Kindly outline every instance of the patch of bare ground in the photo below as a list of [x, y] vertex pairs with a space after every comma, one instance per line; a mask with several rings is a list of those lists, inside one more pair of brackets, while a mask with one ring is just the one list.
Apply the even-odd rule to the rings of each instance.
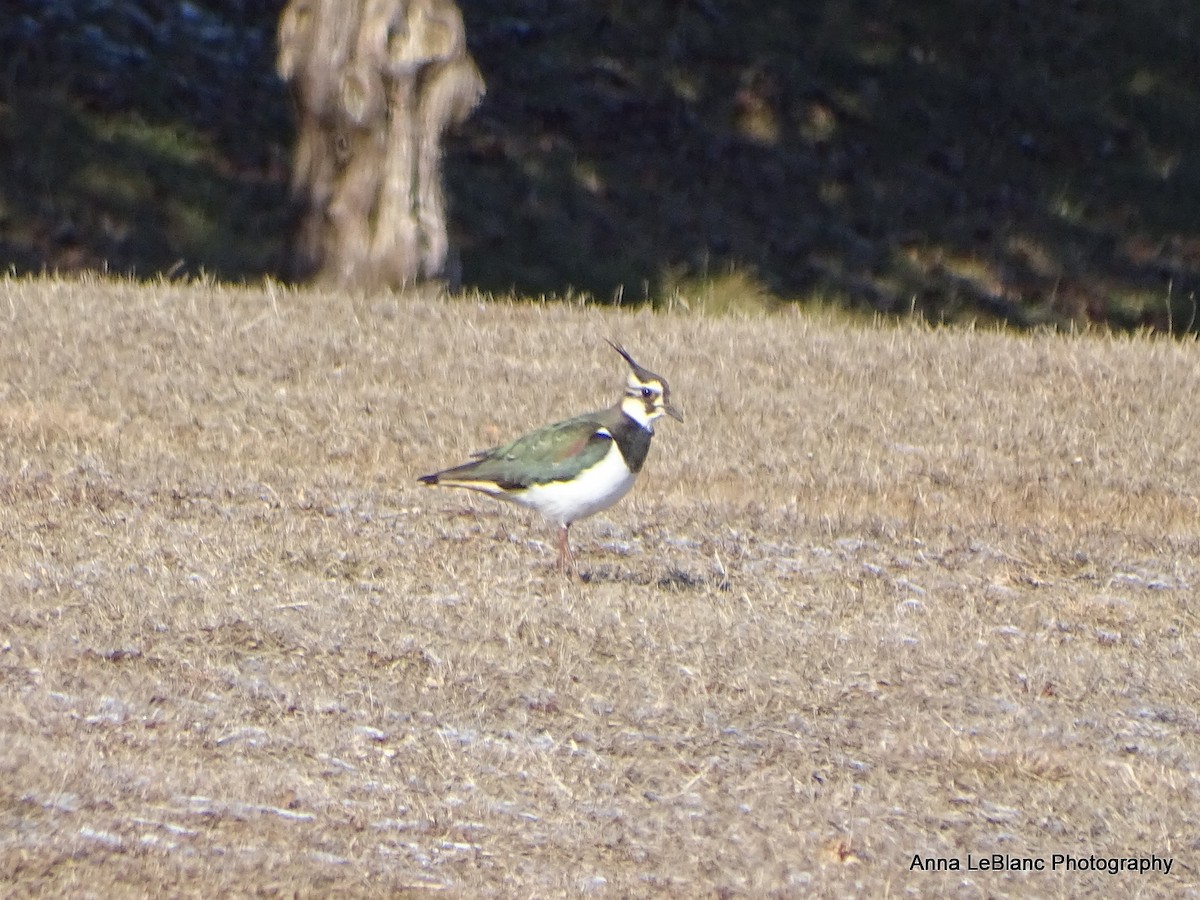
[[[873, 326], [796, 315], [716, 319], [550, 305], [95, 281], [0, 281], [0, 879], [8, 896], [424, 894], [549, 896], [946, 894], [964, 896], [1196, 893], [1200, 698], [1197, 390], [1200, 352], [1192, 341]], [[416, 476], [536, 425], [613, 401], [625, 376], [606, 335], [669, 378], [688, 421], [663, 425], [637, 489], [621, 504], [573, 530], [583, 578], [566, 584], [554, 572], [551, 527], [515, 507], [416, 484]], [[1170, 875], [966, 870], [967, 858], [1006, 857], [1172, 857]], [[960, 872], [914, 871], [913, 855], [960, 860]]]

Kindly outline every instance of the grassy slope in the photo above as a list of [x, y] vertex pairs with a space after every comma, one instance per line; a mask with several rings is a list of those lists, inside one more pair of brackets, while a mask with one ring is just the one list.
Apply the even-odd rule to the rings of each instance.
[[[824, 299], [883, 310], [921, 309], [933, 317], [1000, 317], [1019, 322], [1093, 320], [1176, 329], [1196, 322], [1195, 295], [1200, 279], [1200, 164], [1188, 148], [1200, 145], [1200, 12], [1191, 0], [1054, 3], [865, 0], [763, 5], [746, 2], [552, 4], [482, 0], [464, 6], [472, 49], [489, 83], [489, 99], [450, 147], [448, 170], [467, 284], [486, 290], [666, 299], [678, 290], [708, 305], [755, 305], [775, 298]], [[208, 271], [235, 279], [277, 270], [287, 217], [284, 207], [287, 100], [269, 81], [270, 52], [256, 54], [257, 71], [171, 52], [109, 90], [57, 57], [17, 53], [0, 94], [0, 216], [0, 261], [24, 269], [107, 265], [113, 271]], [[209, 111], [188, 108], [189, 79], [213, 95]], [[25, 94], [28, 83], [73, 85], [66, 96]], [[278, 0], [255, 7], [269, 29]]]
[[[17, 897], [168, 889], [183, 895], [444, 888], [455, 894], [801, 893], [974, 892], [1040, 896], [1196, 890], [1198, 639], [1197, 416], [1191, 398], [1200, 364], [1192, 342], [854, 326], [824, 318], [712, 319], [579, 308], [89, 281], [1, 281], [0, 294], [0, 586], [0, 881]], [[599, 340], [610, 334], [670, 379], [688, 422], [663, 426], [638, 489], [619, 506], [575, 530], [587, 583], [562, 584], [552, 571], [551, 529], [519, 510], [415, 484], [415, 476], [516, 431], [609, 399], [621, 385], [621, 363]], [[1171, 878], [1074, 874], [910, 874], [913, 853], [962, 857], [967, 853], [1173, 855]]]

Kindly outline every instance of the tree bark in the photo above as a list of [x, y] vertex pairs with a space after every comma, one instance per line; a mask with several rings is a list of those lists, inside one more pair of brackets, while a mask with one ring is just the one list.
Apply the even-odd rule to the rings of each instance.
[[291, 188], [297, 218], [289, 254], [288, 275], [300, 279], [315, 277], [344, 287], [405, 286], [424, 279], [453, 279], [442, 177], [442, 142], [447, 129], [466, 120], [484, 94], [483, 79], [467, 51], [462, 17], [453, 0], [291, 0], [280, 19], [278, 72], [291, 86], [297, 103], [298, 124]]

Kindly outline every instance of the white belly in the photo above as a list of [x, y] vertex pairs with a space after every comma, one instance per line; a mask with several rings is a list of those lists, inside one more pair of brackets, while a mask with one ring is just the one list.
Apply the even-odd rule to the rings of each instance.
[[606, 456], [571, 482], [555, 482], [531, 487], [520, 493], [508, 495], [510, 499], [538, 510], [545, 517], [561, 524], [566, 524], [592, 515], [613, 505], [629, 491], [637, 478], [628, 469], [614, 440]]

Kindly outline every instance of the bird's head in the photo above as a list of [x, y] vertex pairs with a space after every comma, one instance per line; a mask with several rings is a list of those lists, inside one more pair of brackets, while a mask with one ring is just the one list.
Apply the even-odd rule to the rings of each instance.
[[624, 348], [611, 341], [607, 342], [624, 358], [631, 368], [621, 406], [624, 412], [644, 427], [652, 430], [652, 422], [666, 414], [679, 421], [683, 421], [683, 414], [670, 402], [670, 387], [665, 379], [639, 365]]

